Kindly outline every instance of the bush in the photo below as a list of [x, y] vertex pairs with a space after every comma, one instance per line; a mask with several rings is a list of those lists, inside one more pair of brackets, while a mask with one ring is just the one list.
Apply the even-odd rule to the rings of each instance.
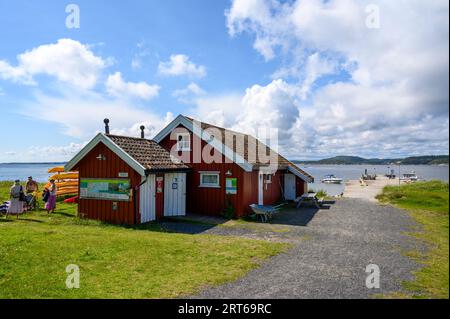
[[327, 192], [324, 190], [319, 190], [316, 192], [316, 196], [319, 198], [324, 198], [328, 196]]
[[232, 200], [232, 199], [229, 194], [227, 197], [226, 204], [226, 206], [222, 214], [224, 218], [229, 219], [234, 219], [235, 217], [235, 209]]

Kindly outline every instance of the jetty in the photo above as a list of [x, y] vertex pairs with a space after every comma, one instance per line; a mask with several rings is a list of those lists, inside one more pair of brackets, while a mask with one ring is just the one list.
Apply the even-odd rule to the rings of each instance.
[[381, 193], [383, 188], [388, 185], [398, 185], [399, 183], [398, 179], [390, 179], [384, 176], [379, 176], [374, 180], [349, 180], [345, 185], [345, 190], [343, 196], [349, 198], [355, 198], [364, 199], [375, 202], [377, 201], [375, 197], [380, 193]]

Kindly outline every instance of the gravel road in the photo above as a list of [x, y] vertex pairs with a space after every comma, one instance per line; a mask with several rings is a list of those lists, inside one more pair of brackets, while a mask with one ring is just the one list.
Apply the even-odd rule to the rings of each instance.
[[[271, 225], [251, 228], [231, 227], [216, 227], [179, 223], [166, 223], [165, 227], [177, 231], [195, 233], [207, 233], [286, 241], [293, 243], [293, 248], [284, 253], [271, 258], [239, 280], [205, 290], [192, 298], [370, 298], [377, 294], [400, 291], [402, 281], [412, 279], [411, 272], [420, 266], [404, 255], [404, 250], [424, 248], [403, 233], [417, 226], [404, 211], [388, 206], [383, 206], [366, 200], [342, 198], [318, 211], [312, 208], [299, 210], [289, 209], [276, 217]], [[366, 267], [370, 264], [377, 264], [380, 270], [380, 289], [367, 289], [366, 284]], [[276, 227], [284, 230], [279, 232]]]

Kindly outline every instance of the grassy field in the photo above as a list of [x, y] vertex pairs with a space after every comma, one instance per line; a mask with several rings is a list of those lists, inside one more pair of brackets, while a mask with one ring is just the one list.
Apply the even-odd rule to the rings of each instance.
[[[49, 215], [43, 211], [26, 213], [17, 220], [15, 216], [0, 219], [0, 298], [172, 298], [194, 293], [207, 286], [216, 285], [238, 278], [259, 265], [263, 259], [278, 254], [288, 246], [284, 244], [230, 237], [207, 235], [187, 235], [164, 232], [157, 224], [150, 224], [143, 227], [123, 227], [104, 224], [94, 221], [82, 220], [76, 217], [76, 205], [58, 203], [55, 214]], [[67, 289], [65, 283], [67, 275], [65, 267], [70, 264], [77, 264], [80, 269], [80, 289]], [[11, 182], [0, 182], [0, 200], [6, 200]]]
[[414, 281], [404, 283], [404, 287], [409, 293], [405, 295], [397, 295], [393, 297], [432, 298], [449, 298], [449, 184], [436, 181], [431, 181], [429, 182], [420, 182], [399, 187], [395, 186], [391, 186], [385, 187], [382, 194], [377, 197], [380, 201], [393, 204], [408, 211], [414, 220], [419, 224], [423, 226], [422, 230], [409, 234], [425, 242], [429, 245], [430, 249], [426, 252], [412, 251], [407, 254], [425, 266], [413, 274], [416, 276]]

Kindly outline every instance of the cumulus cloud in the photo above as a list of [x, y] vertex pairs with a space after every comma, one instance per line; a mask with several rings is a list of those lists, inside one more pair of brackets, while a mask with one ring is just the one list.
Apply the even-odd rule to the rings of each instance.
[[189, 110], [191, 116], [202, 121], [241, 132], [265, 138], [267, 134], [273, 133], [277, 134], [278, 138], [277, 145], [289, 144], [292, 138], [292, 131], [295, 125], [299, 115], [298, 93], [295, 87], [282, 80], [275, 80], [265, 86], [259, 85], [255, 85], [247, 89], [245, 94], [229, 94], [213, 96], [209, 95], [194, 100], [196, 106]]
[[106, 88], [109, 94], [120, 97], [124, 97], [128, 96], [133, 97], [137, 97], [146, 100], [148, 100], [155, 97], [159, 95], [160, 86], [156, 85], [150, 85], [145, 82], [136, 82], [138, 83], [130, 82], [125, 82], [122, 77], [121, 72], [116, 72], [115, 74], [111, 75], [107, 78], [106, 84]]
[[[449, 83], [448, 2], [442, 1], [424, 2], [416, 0], [406, 1], [377, 1], [381, 22], [381, 28], [368, 28], [366, 7], [371, 1], [335, 0], [328, 1], [310, 0], [283, 2], [275, 0], [234, 0], [226, 14], [229, 33], [233, 36], [243, 33], [254, 35], [254, 47], [267, 61], [280, 57], [281, 65], [273, 74], [274, 78], [292, 79], [290, 95], [297, 97], [298, 116], [290, 129], [292, 133], [289, 155], [296, 158], [316, 154], [327, 156], [342, 152], [359, 155], [400, 153], [408, 155], [414, 153], [448, 153], [448, 87]], [[254, 105], [278, 105], [273, 94], [262, 94], [263, 89], [259, 88], [254, 91], [260, 96], [266, 96], [267, 103], [258, 102]], [[318, 81], [326, 76], [335, 76], [331, 82]]]
[[159, 74], [169, 76], [180, 76], [185, 75], [191, 77], [196, 77], [201, 78], [206, 76], [206, 69], [204, 66], [193, 63], [187, 55], [178, 54], [176, 55], [171, 55], [169, 61], [159, 63], [158, 70]]
[[43, 74], [55, 77], [60, 81], [68, 83], [83, 88], [92, 88], [97, 82], [100, 72], [109, 62], [94, 54], [89, 47], [77, 41], [70, 39], [60, 39], [55, 43], [42, 45], [18, 55], [17, 59], [18, 63], [14, 66], [3, 60], [0, 60], [0, 77], [9, 80], [24, 84], [33, 85], [36, 83], [32, 76]]
[[247, 89], [245, 94], [241, 102], [242, 107], [241, 111], [233, 128], [244, 132], [250, 129], [256, 132], [258, 128], [265, 127], [278, 130], [279, 134], [280, 144], [291, 138], [291, 130], [299, 115], [298, 104], [296, 100], [296, 93], [291, 86], [282, 80], [275, 80], [265, 86], [255, 85]]

